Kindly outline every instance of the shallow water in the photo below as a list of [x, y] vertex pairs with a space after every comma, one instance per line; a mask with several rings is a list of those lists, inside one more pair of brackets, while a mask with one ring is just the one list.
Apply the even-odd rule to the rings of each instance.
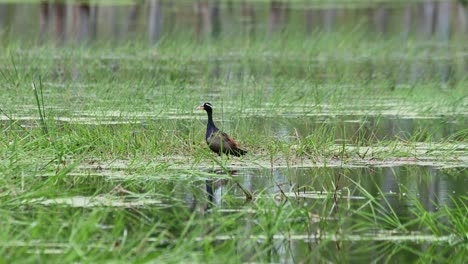
[[[126, 166], [115, 164], [112, 170], [101, 168], [87, 171], [70, 173], [68, 177], [100, 177], [114, 181], [145, 180], [151, 182], [156, 182], [179, 189], [173, 192], [174, 198], [185, 200], [187, 205], [194, 206], [194, 202], [202, 202], [197, 207], [203, 208], [207, 206], [206, 201], [210, 201], [219, 209], [237, 210], [242, 208], [223, 201], [223, 195], [228, 193], [237, 197], [241, 203], [245, 200], [245, 192], [252, 193], [254, 200], [264, 196], [271, 196], [279, 200], [292, 199], [303, 201], [305, 206], [312, 204], [317, 200], [323, 200], [337, 194], [344, 206], [351, 208], [356, 208], [369, 201], [368, 195], [378, 197], [404, 219], [410, 216], [410, 212], [417, 200], [427, 211], [435, 211], [442, 206], [452, 207], [452, 199], [466, 195], [465, 186], [468, 182], [466, 164], [446, 169], [427, 166], [404, 165], [398, 166], [372, 167], [368, 166], [343, 168], [337, 167], [294, 167], [269, 169], [265, 168], [237, 168], [226, 171], [220, 169], [196, 172], [172, 170], [158, 174], [139, 174], [133, 175], [125, 170]], [[103, 206], [110, 206], [139, 207], [147, 204], [163, 202], [142, 196], [139, 201], [133, 201], [131, 194], [127, 203], [118, 199], [114, 201], [112, 197], [93, 198], [81, 197], [66, 199], [39, 200], [34, 202], [45, 204], [61, 204], [79, 207], [84, 206], [96, 207]], [[165, 206], [170, 206], [170, 200], [164, 202]], [[207, 199], [197, 200], [200, 195]]]
[[[212, 214], [241, 215], [233, 228], [243, 231], [243, 235], [236, 236], [219, 233], [213, 236], [195, 238], [199, 241], [217, 243], [249, 239], [260, 245], [270, 245], [269, 256], [261, 260], [287, 263], [299, 260], [314, 260], [313, 249], [320, 249], [319, 259], [335, 259], [334, 254], [344, 255], [349, 253], [349, 262], [370, 262], [381, 256], [393, 256], [392, 260], [416, 261], [427, 246], [443, 250], [460, 239], [452, 234], [437, 236], [419, 226], [407, 226], [410, 231], [393, 233], [385, 228], [366, 229], [364, 233], [350, 231], [345, 228], [355, 223], [351, 212], [362, 209], [371, 214], [368, 203], [376, 197], [375, 206], [379, 206], [378, 216], [394, 215], [403, 225], [413, 219], [414, 213], [422, 207], [429, 212], [437, 212], [443, 207], [454, 208], [453, 200], [466, 197], [468, 150], [464, 133], [466, 119], [463, 113], [445, 116], [424, 115], [412, 116], [377, 110], [361, 116], [362, 108], [350, 105], [347, 111], [306, 111], [302, 108], [274, 107], [279, 112], [269, 112], [269, 108], [244, 109], [240, 117], [233, 114], [230, 108], [215, 121], [233, 136], [246, 132], [235, 128], [240, 127], [265, 132], [260, 136], [282, 142], [295, 152], [300, 140], [309, 140], [314, 143], [314, 133], [330, 133], [331, 145], [325, 150], [338, 155], [287, 156], [278, 152], [271, 160], [267, 152], [255, 143], [250, 145], [249, 155], [240, 159], [221, 160], [228, 170], [223, 170], [219, 165], [206, 157], [200, 161], [188, 156], [161, 155], [148, 161], [120, 160], [95, 160], [91, 156], [63, 177], [74, 182], [73, 189], [82, 189], [78, 195], [22, 200], [21, 206], [56, 208], [60, 210], [127, 210], [137, 212], [138, 221], [152, 222], [161, 212], [145, 215], [146, 211], [183, 209], [195, 213], [204, 220], [211, 221]], [[206, 119], [205, 113], [170, 109], [166, 112], [76, 111], [70, 115], [57, 116], [49, 115], [51, 124], [92, 131], [95, 127], [116, 131], [128, 129], [135, 132], [153, 134], [155, 123], [169, 131], [177, 130], [182, 134], [189, 134], [191, 130], [204, 131]], [[293, 215], [286, 219], [295, 223], [312, 222], [310, 229], [296, 228], [290, 231], [277, 230], [270, 236], [252, 232], [263, 218], [268, 218], [273, 206], [264, 212], [251, 207], [255, 204], [272, 200], [275, 206], [290, 202], [296, 206], [284, 210], [291, 213], [302, 210], [311, 212], [307, 219]], [[27, 244], [21, 240], [3, 245], [10, 248], [28, 247], [28, 253], [63, 254], [70, 248], [69, 244]], [[38, 117], [18, 114], [12, 117], [16, 123], [27, 129], [39, 127]], [[321, 225], [337, 225], [343, 224], [343, 232], [330, 233], [322, 232]], [[247, 263], [256, 250], [239, 247]], [[56, 172], [41, 173], [34, 170], [32, 176], [41, 176], [46, 179], [54, 179]], [[143, 186], [137, 192], [129, 192], [120, 186], [124, 184]], [[170, 245], [172, 241], [162, 241], [150, 236], [149, 241]], [[345, 216], [333, 213], [336, 208], [349, 211]], [[13, 122], [7, 117], [2, 117], [5, 128]], [[97, 195], [93, 185], [100, 186], [104, 195]], [[342, 143], [345, 143], [346, 157], [341, 157]], [[391, 143], [385, 145], [371, 146], [386, 140]], [[21, 130], [15, 124], [9, 130]], [[64, 108], [57, 108], [50, 111], [62, 112]], [[25, 111], [33, 111], [34, 107], [25, 107]], [[89, 248], [99, 248], [98, 244], [91, 244]], [[374, 108], [387, 107], [375, 103]], [[202, 136], [194, 138], [204, 143]], [[25, 171], [21, 177], [30, 177]], [[1, 166], [9, 161], [0, 161]], [[43, 157], [45, 161], [55, 159]], [[194, 142], [196, 149], [201, 146]]]
[[[357, 210], [369, 202], [369, 198], [362, 190], [378, 198], [383, 209], [382, 215], [395, 213], [403, 224], [414, 218], [413, 212], [420, 205], [430, 212], [436, 212], [442, 206], [452, 207], [452, 199], [466, 194], [465, 186], [468, 182], [466, 168], [441, 170], [430, 167], [410, 166], [398, 166], [383, 168], [363, 168], [349, 169], [331, 168], [325, 169], [321, 168], [261, 169], [249, 169], [230, 172], [234, 179], [206, 180], [206, 188], [207, 202], [196, 198], [199, 194], [192, 196], [186, 194], [181, 197], [192, 208], [211, 211], [215, 207], [217, 211], [228, 213], [242, 212], [253, 215], [239, 220], [241, 226], [255, 226], [257, 223], [255, 215], [262, 214], [254, 210], [244, 209], [250, 198], [246, 198], [245, 191], [253, 194], [253, 200], [260, 200], [264, 197], [275, 197], [279, 205], [290, 200], [315, 214], [317, 223], [338, 221], [341, 216], [323, 217], [319, 204], [336, 194], [339, 198], [334, 206]], [[335, 233], [320, 233], [319, 224], [315, 230], [298, 230], [292, 233], [279, 232], [274, 234], [270, 261], [291, 262], [298, 259], [305, 260], [311, 257], [311, 249], [320, 246], [323, 241], [336, 241], [328, 244], [330, 254], [345, 254], [350, 251], [349, 260], [370, 262], [391, 252], [391, 248], [398, 249], [397, 245], [411, 247], [417, 252], [435, 244], [458, 243], [457, 238], [450, 236], [434, 236], [420, 231], [416, 225], [414, 232], [405, 232], [397, 233], [385, 230], [372, 230], [354, 235]], [[394, 259], [417, 260], [418, 254], [400, 249]], [[233, 193], [239, 197], [237, 201], [224, 201], [223, 196]], [[269, 239], [265, 236], [255, 236], [247, 239], [256, 239], [260, 245]], [[211, 239], [220, 241], [234, 239], [229, 236], [218, 236]], [[354, 182], [359, 182], [363, 189], [354, 188]], [[290, 217], [289, 221], [302, 221]], [[201, 183], [199, 189], [203, 189], [205, 184]], [[353, 221], [351, 216], [346, 222]], [[338, 186], [336, 191], [329, 191]], [[220, 170], [217, 174], [224, 174]], [[445, 247], [441, 245], [440, 250]]]
[[[242, 189], [236, 187], [238, 183], [247, 191], [261, 195], [268, 195], [275, 196], [279, 199], [287, 198], [304, 200], [304, 204], [329, 197], [334, 194], [333, 188], [337, 187], [337, 191], [343, 203], [350, 207], [358, 207], [369, 200], [353, 182], [359, 182], [362, 187], [373, 196], [383, 195], [391, 206], [402, 218], [407, 217], [416, 198], [429, 211], [437, 210], [441, 205], [451, 206], [451, 197], [458, 197], [466, 194], [465, 186], [468, 182], [466, 167], [450, 169], [439, 169], [431, 167], [411, 166], [349, 168], [345, 169], [337, 168], [309, 168], [269, 169], [241, 169], [230, 172], [234, 179], [206, 180], [209, 198], [219, 207], [226, 208], [222, 198], [223, 192], [235, 192], [240, 198], [245, 197]], [[223, 171], [217, 170], [216, 174], [227, 175]]]
[[[439, 233], [414, 223], [403, 228], [385, 222], [385, 217], [394, 218], [404, 225], [413, 220], [415, 211], [427, 210], [428, 215], [446, 207], [455, 210], [454, 200], [465, 206], [468, 175], [467, 115], [466, 97], [449, 98], [452, 91], [459, 92], [468, 72], [468, 57], [458, 13], [452, 13], [449, 35], [438, 31], [437, 21], [422, 21], [421, 12], [448, 2], [392, 3], [368, 6], [368, 1], [338, 2], [336, 6], [308, 5], [299, 1], [284, 3], [276, 10], [274, 5], [280, 1], [146, 1], [162, 3], [162, 28], [159, 36], [151, 35], [147, 11], [135, 10], [137, 5], [90, 5], [90, 21], [76, 15], [85, 9], [67, 0], [63, 32], [57, 32], [58, 12], [41, 13], [40, 3], [0, 3], [0, 40], [14, 47], [0, 54], [0, 81], [5, 92], [1, 94], [0, 130], [9, 138], [1, 141], [2, 152], [0, 197], [4, 198], [8, 241], [0, 240], [0, 249], [34, 255], [72, 254], [76, 245], [85, 244], [79, 255], [95, 254], [91, 249], [119, 254], [118, 244], [134, 233], [144, 233], [144, 240], [156, 242], [156, 246], [126, 246], [128, 256], [143, 248], [171, 254], [175, 240], [184, 251], [184, 238], [170, 237], [160, 240], [160, 233], [179, 234], [190, 224], [184, 213], [197, 219], [192, 227], [222, 228], [213, 233], [206, 230], [190, 235], [200, 247], [232, 240], [246, 262], [330, 262], [369, 263], [388, 257], [393, 262], [414, 262], [428, 251], [450, 253], [461, 237], [452, 230]], [[158, 156], [143, 154], [147, 145], [126, 154], [98, 153], [96, 158], [86, 152], [101, 135], [88, 132], [101, 130], [109, 137], [129, 134], [162, 140], [158, 134], [182, 136], [175, 143], [190, 148], [190, 157], [183, 150], [176, 155], [157, 150]], [[215, 122], [250, 151], [246, 157], [225, 160], [202, 152], [206, 115], [194, 108], [206, 100], [216, 103]], [[182, 55], [160, 53], [157, 45], [144, 50], [118, 47], [122, 43], [157, 43], [159, 37], [176, 38], [182, 33], [190, 41], [213, 48], [224, 37], [239, 38], [245, 46], [224, 46], [199, 54], [180, 45]], [[27, 134], [41, 125], [30, 86], [36, 75], [43, 76], [46, 122], [56, 129], [51, 141], [40, 145], [43, 134]], [[360, 228], [354, 224], [371, 224], [355, 218], [357, 210], [376, 215], [376, 226]], [[273, 153], [250, 137], [256, 137], [284, 145], [286, 150]], [[442, 99], [435, 104], [423, 96], [426, 88], [433, 94], [439, 93], [454, 105], [446, 105]], [[92, 239], [73, 239], [73, 234], [89, 228], [100, 234]], [[217, 21], [203, 18], [208, 12], [201, 12], [204, 2], [209, 2], [210, 11], [221, 14]], [[344, 49], [348, 36], [352, 42], [362, 37], [365, 47]], [[91, 22], [81, 37], [76, 37], [76, 21]], [[254, 241], [259, 247], [270, 245], [267, 251], [242, 247], [243, 241]], [[80, 220], [90, 211], [100, 219], [88, 225]], [[314, 150], [314, 146], [322, 146], [314, 135], [328, 135], [324, 149]], [[93, 41], [111, 42], [93, 54]], [[270, 220], [281, 214], [289, 226]], [[300, 149], [306, 139], [311, 147], [305, 155]], [[81, 41], [87, 45], [77, 50], [67, 47]], [[22, 48], [23, 41], [33, 45], [37, 42], [38, 48]], [[61, 141], [63, 149], [54, 148], [53, 139]], [[112, 233], [115, 226], [125, 227], [122, 233]], [[205, 251], [189, 246], [194, 255]], [[292, 43], [280, 33], [291, 33]], [[438, 8], [432, 17], [443, 17]], [[78, 141], [73, 135], [90, 137]], [[410, 24], [401, 24], [404, 18], [412, 20]], [[267, 226], [273, 223], [289, 230]], [[58, 7], [52, 2], [48, 11]], [[225, 219], [234, 223], [223, 226]], [[131, 12], [138, 12], [133, 22]]]
[[[392, 112], [386, 113], [381, 111], [374, 114], [370, 110], [356, 109], [345, 110], [346, 114], [329, 111], [317, 111], [310, 105], [311, 110], [307, 112], [296, 110], [293, 114], [288, 107], [283, 107], [287, 113], [270, 113], [265, 109], [261, 109], [254, 112], [244, 111], [241, 118], [229, 119], [234, 117], [230, 115], [224, 119], [215, 118], [215, 122], [219, 123], [219, 127], [231, 132], [238, 124], [249, 124], [251, 129], [268, 132], [267, 136], [290, 142], [300, 137], [304, 138], [311, 135], [325, 131], [333, 132], [337, 140], [347, 140], [350, 144], [360, 140], [370, 143], [386, 140], [401, 139], [399, 140], [426, 141], [429, 137], [433, 141], [439, 140], [461, 132], [467, 126], [467, 120], [462, 112], [451, 116], [430, 116], [418, 114], [413, 116], [406, 112], [407, 116]], [[197, 121], [202, 129], [206, 118], [204, 113], [196, 112], [192, 113], [144, 112], [114, 112], [110, 111], [104, 112], [79, 111], [71, 116], [55, 116], [50, 118], [60, 123], [80, 124], [94, 126], [108, 126], [133, 125], [137, 130], [139, 126], [147, 127], [154, 123], [163, 124], [172, 124], [181, 129], [191, 126]], [[24, 127], [30, 127], [39, 126], [39, 116], [12, 115], [8, 117], [4, 115], [0, 117], [0, 122], [10, 123], [12, 118]], [[455, 140], [464, 140], [464, 135], [460, 134]], [[358, 115], [362, 111], [366, 115]], [[32, 108], [28, 111], [37, 110]]]
[[[320, 225], [326, 223], [331, 225], [343, 221], [343, 229], [355, 220], [351, 217], [344, 218], [339, 214], [323, 214], [331, 197], [338, 197], [333, 206], [352, 211], [361, 208], [369, 210], [366, 206], [371, 196], [375, 197], [383, 210], [378, 213], [383, 215], [395, 213], [401, 223], [406, 223], [414, 217], [413, 211], [418, 209], [419, 204], [429, 212], [437, 212], [441, 206], [453, 207], [452, 198], [465, 196], [468, 178], [466, 166], [448, 169], [441, 169], [428, 166], [394, 166], [390, 167], [328, 168], [293, 167], [289, 168], [254, 168], [230, 170], [226, 171], [220, 168], [195, 172], [191, 176], [177, 177], [178, 174], [188, 174], [175, 170], [165, 176], [166, 172], [142, 175], [124, 171], [126, 166], [119, 163], [115, 165], [114, 172], [101, 168], [83, 175], [87, 179], [97, 176], [112, 186], [119, 181], [130, 183], [134, 181], [143, 182], [147, 185], [157, 183], [155, 191], [139, 194], [131, 193], [117, 185], [112, 191], [112, 195], [98, 196], [81, 196], [46, 199], [36, 199], [25, 201], [21, 204], [83, 208], [120, 207], [138, 211], [153, 208], [175, 208], [184, 206], [209, 218], [213, 210], [219, 213], [230, 214], [243, 213], [236, 225], [239, 230], [253, 228], [258, 224], [257, 219], [266, 213], [250, 208], [251, 203], [260, 203], [271, 196], [278, 206], [289, 202], [311, 212], [310, 221], [315, 221], [313, 230], [297, 229], [290, 233], [285, 233], [279, 230], [270, 238], [264, 235], [254, 235], [242, 238], [254, 240], [260, 245], [267, 243], [274, 243], [270, 253], [271, 261], [290, 262], [296, 259], [309, 259], [311, 248], [327, 246], [330, 253], [341, 254], [351, 251], [350, 260], [373, 261], [376, 256], [391, 254], [392, 249], [400, 251], [396, 254], [395, 259], [415, 260], [419, 258], [417, 252], [428, 246], [444, 248], [445, 243], [458, 243], [457, 238], [449, 234], [439, 236], [423, 231], [417, 226], [410, 232], [401, 232], [389, 230], [368, 230], [364, 233], [353, 234], [348, 232], [328, 233], [320, 233]], [[238, 238], [231, 236], [216, 235], [208, 237], [199, 237], [200, 242], [210, 240], [214, 243]], [[36, 245], [43, 249], [46, 254], [63, 254], [62, 250], [47, 244]], [[288, 221], [304, 221], [296, 216], [291, 216]], [[403, 250], [404, 246], [412, 247], [414, 252]], [[247, 262], [249, 249], [243, 249], [245, 254]], [[71, 173], [68, 177], [80, 177], [80, 175]], [[323, 254], [319, 259], [331, 257]], [[246, 192], [252, 194], [250, 198], [246, 197]], [[86, 181], [80, 184], [87, 185]]]

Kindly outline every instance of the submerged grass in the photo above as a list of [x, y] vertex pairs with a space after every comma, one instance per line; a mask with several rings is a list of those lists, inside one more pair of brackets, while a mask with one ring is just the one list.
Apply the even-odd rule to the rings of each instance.
[[[12, 42], [0, 53], [1, 118], [0, 157], [0, 255], [5, 262], [97, 262], [108, 260], [140, 262], [190, 262], [210, 263], [324, 261], [335, 262], [419, 259], [424, 262], [452, 260], [461, 263], [467, 251], [467, 197], [456, 193], [446, 203], [434, 196], [423, 200], [416, 192], [430, 185], [435, 176], [420, 167], [440, 168], [449, 177], [466, 177], [467, 147], [466, 113], [467, 101], [465, 68], [454, 68], [448, 82], [442, 81], [436, 66], [444, 66], [445, 59], [463, 60], [467, 42], [453, 42], [448, 49], [436, 43], [401, 42], [396, 39], [366, 40], [360, 34], [343, 36], [331, 34], [305, 40], [296, 36], [275, 39], [223, 39], [211, 42], [176, 41], [166, 38], [156, 46], [132, 45], [114, 47], [103, 44], [73, 47], [29, 46]], [[215, 121], [250, 152], [246, 157], [226, 159], [213, 156], [204, 144], [205, 114], [194, 109], [204, 101], [211, 101], [215, 107]], [[381, 169], [388, 174], [381, 182], [370, 182], [362, 177], [365, 173], [352, 174], [353, 167], [369, 171]], [[416, 164], [396, 187], [389, 181], [405, 169], [386, 170], [390, 165]], [[299, 168], [307, 168], [305, 181], [297, 175]], [[427, 201], [435, 202], [436, 208], [429, 206]], [[31, 83], [38, 85], [32, 92]]]

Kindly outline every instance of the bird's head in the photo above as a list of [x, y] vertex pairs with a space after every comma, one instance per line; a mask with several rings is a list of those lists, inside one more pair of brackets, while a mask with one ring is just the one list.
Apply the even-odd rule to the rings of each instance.
[[202, 104], [204, 105], [199, 106], [199, 109], [202, 109], [208, 112], [211, 112], [212, 111], [212, 107], [211, 103], [205, 102], [207, 103]]

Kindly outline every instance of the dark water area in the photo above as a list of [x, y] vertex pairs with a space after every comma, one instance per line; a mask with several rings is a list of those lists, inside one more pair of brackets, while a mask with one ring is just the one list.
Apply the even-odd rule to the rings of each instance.
[[[387, 115], [381, 113], [369, 114], [365, 116], [357, 115], [341, 115], [331, 112], [320, 112], [311, 107], [311, 112], [305, 113], [301, 110], [282, 115], [275, 113], [274, 117], [267, 113], [248, 113], [245, 117], [229, 119], [216, 120], [222, 129], [228, 131], [234, 131], [238, 125], [249, 127], [249, 131], [257, 133], [261, 130], [265, 137], [288, 143], [293, 143], [298, 140], [314, 139], [314, 134], [328, 134], [325, 140], [340, 144], [344, 141], [348, 144], [371, 144], [383, 141], [401, 141], [422, 142], [437, 141], [450, 139], [451, 142], [465, 142], [467, 121], [463, 116], [457, 117], [425, 117], [421, 118]], [[202, 121], [196, 119], [192, 116], [181, 118], [177, 115], [172, 119], [167, 120], [168, 114], [161, 118], [154, 118], [151, 113], [145, 113], [140, 116], [117, 117], [107, 116], [99, 116], [99, 113], [89, 113], [83, 116], [64, 117], [51, 115], [51, 118], [55, 119], [59, 127], [65, 126], [72, 128], [74, 124], [78, 124], [93, 127], [105, 126], [117, 129], [131, 125], [135, 133], [154, 130], [156, 125], [173, 129], [182, 134], [190, 134], [193, 128], [199, 126], [203, 128]], [[23, 128], [32, 128], [41, 126], [36, 116], [14, 116], [15, 126], [9, 128], [19, 131]], [[13, 122], [4, 116], [0, 121], [3, 126], [8, 126]], [[153, 115], [160, 115], [158, 112]]]
[[[249, 212], [253, 217], [244, 217], [238, 221], [239, 229], [247, 229], [256, 227], [263, 212], [249, 211], [250, 204], [265, 197], [274, 197], [278, 206], [282, 204], [293, 203], [319, 217], [329, 211], [329, 198], [337, 194], [335, 208], [347, 208], [347, 210], [365, 210], [372, 215], [378, 209], [377, 216], [387, 217], [395, 214], [399, 221], [404, 224], [413, 220], [415, 211], [425, 210], [436, 213], [442, 206], [453, 207], [453, 200], [466, 195], [465, 187], [468, 182], [467, 168], [445, 169], [417, 166], [382, 167], [355, 168], [351, 169], [333, 168], [245, 169], [230, 171], [231, 179], [208, 180], [195, 183], [188, 189], [186, 184], [175, 186], [177, 197], [185, 201], [190, 208], [200, 210], [209, 214], [210, 210], [222, 211], [228, 214], [239, 212]], [[414, 230], [414, 234], [398, 233], [382, 230], [368, 230], [344, 239], [339, 239], [332, 236], [317, 235], [321, 228], [321, 223], [318, 219], [312, 230], [296, 229], [294, 235], [284, 234], [279, 229], [270, 243], [265, 236], [254, 238], [259, 244], [272, 243], [269, 260], [284, 263], [314, 259], [311, 253], [319, 247], [327, 247], [320, 254], [320, 259], [334, 259], [339, 255], [347, 255], [350, 263], [370, 262], [392, 253], [392, 260], [415, 261], [421, 256], [416, 252], [423, 252], [429, 248], [443, 250], [444, 246], [431, 241], [434, 237], [422, 235], [420, 239], [414, 237], [420, 234], [421, 227], [417, 224], [406, 228]], [[331, 218], [324, 218], [327, 226], [333, 226], [340, 222], [341, 217], [346, 220], [341, 225], [346, 234], [347, 227], [360, 221], [352, 217], [332, 214]], [[377, 199], [377, 204], [372, 211], [368, 206], [369, 200], [368, 193]], [[291, 216], [290, 221], [300, 223], [307, 220]], [[245, 192], [252, 194], [253, 202], [246, 197]], [[215, 239], [222, 241], [231, 238], [221, 236]], [[218, 170], [214, 173], [225, 175], [226, 171]], [[401, 241], [396, 244], [392, 241], [392, 237]], [[362, 187], [357, 189], [356, 182]], [[407, 246], [413, 250], [407, 251]], [[239, 199], [232, 199], [233, 195]]]
[[[205, 190], [208, 199], [218, 208], [237, 209], [245, 202], [245, 194], [243, 189], [260, 196], [269, 195], [276, 197], [278, 201], [288, 199], [303, 201], [303, 206], [312, 205], [316, 202], [333, 196], [336, 186], [341, 205], [350, 208], [357, 208], [368, 202], [368, 197], [362, 191], [364, 190], [374, 197], [379, 197], [383, 205], [394, 210], [403, 221], [408, 221], [412, 216], [411, 210], [417, 206], [414, 202], [419, 202], [427, 211], [436, 211], [442, 206], [452, 207], [452, 198], [460, 197], [466, 194], [465, 186], [468, 182], [468, 171], [464, 168], [441, 169], [428, 166], [390, 166], [386, 167], [350, 168], [309, 168], [303, 167], [264, 169], [250, 169], [229, 171], [233, 179], [208, 180], [197, 184], [200, 188], [195, 191]], [[235, 203], [223, 201], [223, 193], [229, 193], [237, 195], [240, 199]], [[191, 204], [194, 200], [184, 192], [179, 192], [184, 194], [186, 201]], [[221, 175], [230, 175], [220, 169], [214, 172]], [[356, 182], [363, 188], [356, 188]]]
[[304, 113], [295, 112], [292, 116], [286, 117], [255, 117], [247, 118], [240, 122], [247, 122], [258, 130], [270, 131], [274, 131], [272, 135], [280, 140], [288, 142], [296, 140], [298, 135], [305, 138], [316, 133], [327, 133], [334, 136], [337, 144], [343, 140], [349, 143], [374, 143], [384, 140], [412, 140], [415, 142], [423, 142], [429, 140], [442, 140], [450, 137], [452, 140], [461, 141], [465, 140], [465, 134], [461, 133], [467, 124], [466, 119], [462, 117], [455, 117], [409, 118], [391, 115], [386, 116], [379, 113], [375, 115], [369, 114], [367, 116], [351, 115], [336, 115], [332, 113], [322, 112], [315, 112], [312, 110], [307, 114], [311, 117], [304, 117]]

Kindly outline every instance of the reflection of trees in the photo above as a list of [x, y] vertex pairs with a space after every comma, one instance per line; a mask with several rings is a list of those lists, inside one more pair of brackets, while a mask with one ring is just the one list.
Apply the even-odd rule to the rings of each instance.
[[269, 32], [271, 33], [279, 30], [281, 23], [282, 25], [283, 19], [282, 15], [283, 7], [283, 3], [280, 1], [271, 1], [270, 7], [269, 24]]
[[435, 31], [437, 35], [441, 40], [448, 41], [450, 34], [450, 28], [451, 6], [452, 1], [440, 1], [442, 2], [438, 2], [437, 9], [437, 18], [435, 27]]
[[[41, 42], [43, 42], [47, 34], [50, 22], [49, 7], [48, 3], [44, 2], [43, 1], [40, 5], [40, 35], [39, 35]], [[0, 17], [2, 17], [1, 14]]]
[[52, 23], [56, 24], [55, 25], [55, 39], [60, 43], [64, 42], [66, 35], [66, 4], [59, 2], [50, 3], [46, 2], [41, 2], [40, 7], [40, 33], [39, 38], [42, 42], [48, 38], [49, 31]]
[[[128, 37], [130, 33], [137, 31], [137, 20], [140, 14], [142, 6], [141, 3], [134, 3], [129, 9], [125, 24], [125, 33], [126, 33]], [[117, 22], [118, 21], [114, 21], [114, 26], [116, 26]], [[118, 34], [117, 31], [116, 34]]]
[[[90, 38], [90, 34], [91, 20], [90, 22], [91, 14], [91, 8], [89, 4], [83, 3], [81, 3], [77, 6], [75, 6], [74, 11], [74, 15], [73, 19], [74, 23], [74, 31], [78, 33], [76, 38], [80, 41], [85, 41], [89, 39]], [[95, 27], [95, 25], [92, 26]]]
[[243, 1], [241, 4], [241, 15], [243, 23], [243, 27], [248, 36], [253, 37], [254, 37], [256, 33], [255, 26], [257, 21], [256, 18], [256, 13], [254, 5], [251, 3], [246, 2], [248, 1]]
[[422, 15], [416, 16], [420, 18], [418, 22], [418, 28], [417, 32], [418, 32], [420, 37], [425, 38], [426, 38], [432, 34], [433, 32], [434, 17], [435, 11], [435, 3], [432, 1], [428, 1], [423, 3], [420, 5], [420, 9], [419, 13]]
[[458, 2], [458, 7], [457, 5], [458, 13], [459, 23], [460, 30], [459, 30], [461, 34], [465, 34], [468, 33], [468, 3], [465, 1], [460, 0], [456, 2]]
[[384, 6], [380, 6], [382, 7], [377, 7], [374, 11], [374, 22], [378, 33], [385, 34], [388, 32], [388, 26], [390, 14], [390, 12], [388, 8]]
[[328, 8], [322, 11], [323, 19], [323, 31], [328, 32], [326, 33], [332, 32], [335, 28], [335, 21], [337, 17], [337, 9], [335, 8]]
[[161, 0], [150, 0], [149, 6], [148, 29], [149, 43], [153, 44], [159, 40], [161, 36], [162, 28], [162, 19], [163, 13], [162, 9], [163, 9], [162, 5]]
[[[97, 5], [92, 6], [86, 1], [77, 3], [73, 2], [69, 3], [59, 1], [47, 2], [45, 1], [40, 3], [39, 7], [40, 11], [40, 20], [39, 39], [42, 41], [47, 40], [52, 24], [54, 25], [54, 33], [55, 39], [58, 43], [62, 43], [66, 41], [68, 36], [79, 41], [86, 41], [96, 39], [97, 29], [98, 9]], [[69, 22], [71, 16], [71, 25]]]
[[8, 5], [3, 3], [0, 3], [0, 29], [4, 29], [8, 27], [7, 26], [11, 24], [11, 18], [14, 17], [15, 12], [12, 9], [16, 6], [12, 5]]
[[379, 188], [382, 192], [382, 193], [386, 195], [386, 200], [380, 199], [381, 205], [389, 210], [395, 210], [399, 215], [406, 215], [407, 213], [402, 214], [401, 209], [405, 207], [400, 206], [400, 201], [399, 197], [400, 193], [400, 183], [398, 179], [402, 179], [399, 177], [403, 174], [403, 170], [401, 170], [401, 167], [387, 167], [377, 171], [379, 171], [383, 174], [383, 178], [380, 184]]
[[[392, 208], [398, 212], [403, 216], [409, 216], [409, 212], [406, 208], [412, 208], [415, 202], [414, 199], [418, 200], [427, 211], [435, 211], [440, 207], [446, 205], [451, 206], [450, 198], [451, 188], [448, 179], [444, 176], [440, 170], [432, 167], [423, 167], [411, 166], [403, 167], [402, 166], [383, 168], [383, 180], [380, 187], [384, 194], [393, 193], [386, 198]], [[402, 193], [407, 193], [403, 197]], [[381, 202], [386, 205], [384, 201]]]
[[[158, 0], [149, 0], [145, 1], [137, 1], [132, 5], [118, 8], [126, 12], [116, 15], [116, 6], [108, 5], [99, 6], [88, 1], [43, 1], [37, 4], [36, 12], [40, 13], [38, 35], [45, 41], [50, 29], [54, 28], [54, 37], [56, 41], [61, 42], [67, 37], [72, 37], [80, 41], [92, 40], [105, 30], [113, 34], [112, 39], [119, 39], [118, 35], [130, 38], [129, 32], [146, 32], [150, 43], [154, 43], [164, 34], [172, 34], [175, 23], [189, 23], [186, 28], [192, 27], [199, 38], [208, 38], [217, 37], [227, 30], [226, 35], [239, 29], [239, 25], [246, 29], [250, 36], [257, 34], [275, 34], [285, 29], [286, 24], [292, 24], [287, 20], [301, 14], [305, 19], [291, 21], [303, 23], [296, 28], [303, 29], [303, 34], [311, 34], [315, 32], [333, 32], [350, 20], [361, 18], [363, 13], [367, 13], [368, 23], [375, 26], [367, 28], [383, 35], [391, 33], [390, 21], [401, 21], [400, 31], [402, 36], [406, 37], [412, 33], [416, 33], [422, 41], [434, 35], [443, 40], [449, 40], [451, 32], [466, 33], [468, 26], [468, 20], [467, 5], [460, 1], [455, 2], [449, 1], [426, 1], [418, 3], [410, 3], [402, 7], [403, 12], [394, 12], [391, 3], [381, 4], [369, 7], [355, 7], [350, 9], [338, 6], [324, 6], [309, 4], [302, 6], [304, 10], [298, 10], [293, 2], [276, 0], [264, 3], [254, 3], [247, 1], [234, 2], [229, 0], [226, 4], [219, 0], [198, 0], [193, 3], [183, 1], [177, 2]], [[0, 25], [4, 28], [14, 23], [20, 28], [23, 24], [17, 17], [24, 18], [27, 14], [19, 16], [19, 12], [30, 12], [29, 9], [24, 9], [18, 4], [0, 4]], [[227, 20], [244, 22], [230, 24]], [[268, 12], [258, 12], [257, 8], [262, 8]], [[225, 28], [221, 27], [222, 23], [230, 25]], [[398, 15], [403, 19], [391, 19]], [[149, 12], [142, 12], [146, 6]], [[120, 24], [119, 18], [125, 21]], [[264, 31], [259, 33], [260, 27]]]
[[305, 24], [305, 30], [307, 35], [311, 35], [316, 27], [317, 23], [318, 23], [317, 19], [318, 15], [318, 11], [312, 8], [308, 7], [309, 8], [305, 8], [304, 12]]

